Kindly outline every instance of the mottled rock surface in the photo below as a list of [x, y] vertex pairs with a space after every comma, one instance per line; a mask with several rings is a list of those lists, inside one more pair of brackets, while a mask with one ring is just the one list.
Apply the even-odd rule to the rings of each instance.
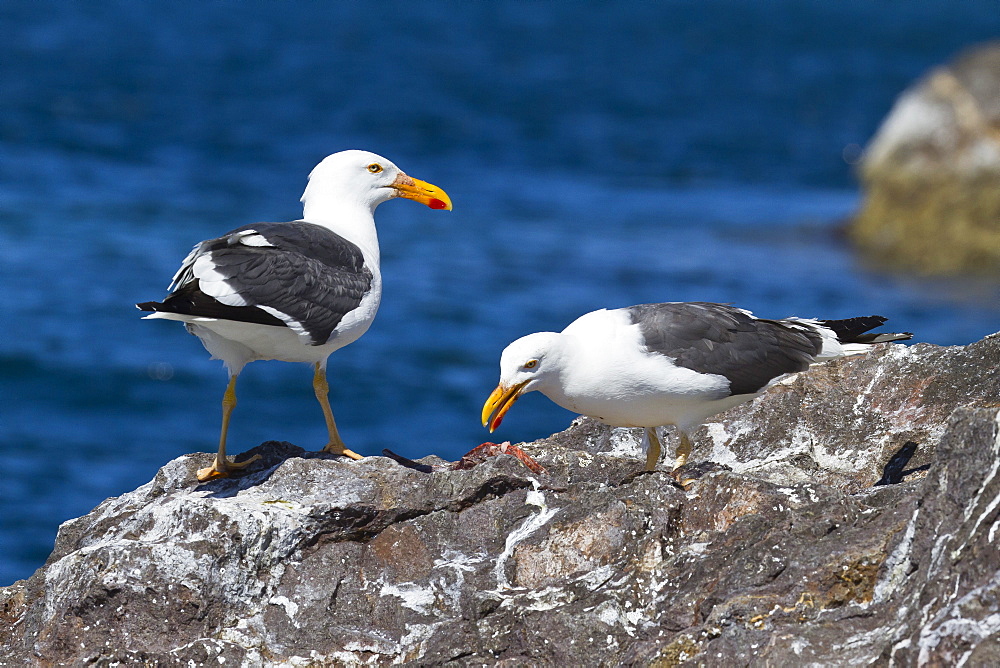
[[850, 236], [880, 264], [888, 264], [925, 273], [1000, 272], [1000, 42], [977, 47], [959, 55], [951, 63], [935, 68], [901, 95], [865, 151], [860, 172], [865, 192], [864, 204], [850, 227]]
[[252, 450], [264, 456], [245, 477], [197, 484], [194, 474], [212, 455], [191, 455], [169, 462], [151, 482], [63, 525], [48, 563], [29, 579], [0, 590], [0, 665], [73, 665], [263, 665], [746, 665], [1000, 665], [1000, 334], [964, 347], [882, 345], [868, 356], [816, 366], [702, 428], [692, 458], [721, 464], [682, 490], [666, 472], [641, 473], [640, 433], [580, 419], [567, 431], [523, 447], [546, 467], [549, 475], [534, 475], [511, 456], [500, 456], [467, 471], [423, 473], [378, 456], [355, 462], [306, 456], [298, 447], [272, 441]]

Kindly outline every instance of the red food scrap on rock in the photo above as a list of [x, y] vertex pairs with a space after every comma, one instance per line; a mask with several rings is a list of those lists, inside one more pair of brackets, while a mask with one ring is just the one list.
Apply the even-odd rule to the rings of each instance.
[[482, 462], [487, 458], [505, 454], [512, 455], [520, 461], [532, 472], [538, 474], [546, 474], [547, 470], [520, 448], [507, 441], [501, 444], [486, 442], [474, 448], [463, 456], [460, 460], [449, 467], [455, 470], [461, 470], [470, 469]]

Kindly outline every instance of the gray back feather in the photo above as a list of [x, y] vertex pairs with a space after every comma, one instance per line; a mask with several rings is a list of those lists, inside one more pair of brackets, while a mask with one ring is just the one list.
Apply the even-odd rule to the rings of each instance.
[[731, 394], [754, 394], [777, 376], [806, 369], [822, 348], [822, 337], [814, 328], [804, 323], [758, 319], [737, 308], [722, 304], [699, 302], [644, 304], [626, 308], [633, 323], [639, 325], [647, 350], [670, 357], [679, 366], [699, 372], [724, 376], [729, 380]]

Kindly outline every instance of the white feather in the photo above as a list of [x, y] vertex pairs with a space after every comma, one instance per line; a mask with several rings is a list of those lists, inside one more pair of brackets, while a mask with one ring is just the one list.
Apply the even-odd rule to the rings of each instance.
[[236, 235], [234, 240], [243, 245], [253, 247], [274, 247], [264, 236], [251, 229], [252, 230], [244, 230]]
[[302, 323], [275, 308], [261, 305], [257, 307], [284, 322], [286, 326], [294, 331], [299, 337], [305, 345], [310, 345], [312, 341], [310, 336], [306, 331]]

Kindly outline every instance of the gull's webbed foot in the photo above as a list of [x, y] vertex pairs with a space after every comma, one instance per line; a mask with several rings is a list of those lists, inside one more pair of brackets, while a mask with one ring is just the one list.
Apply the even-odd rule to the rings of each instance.
[[218, 478], [229, 477], [231, 472], [243, 469], [260, 458], [259, 453], [246, 460], [239, 462], [232, 462], [225, 458], [216, 457], [212, 466], [198, 470], [197, 475], [198, 482], [206, 482]]
[[691, 484], [710, 473], [722, 471], [731, 471], [732, 469], [725, 465], [709, 461], [696, 462], [688, 463], [671, 471], [670, 475], [685, 491], [690, 488]]
[[321, 451], [321, 452], [345, 456], [354, 460], [359, 460], [363, 458], [362, 456], [345, 447], [344, 445], [330, 442]]

